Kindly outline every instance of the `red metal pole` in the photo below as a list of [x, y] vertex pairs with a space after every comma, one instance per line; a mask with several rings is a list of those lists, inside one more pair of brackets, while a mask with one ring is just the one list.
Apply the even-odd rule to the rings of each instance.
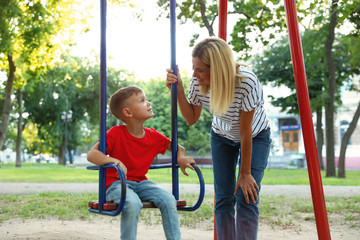
[[285, 8], [289, 37], [289, 41], [293, 65], [294, 75], [298, 101], [303, 136], [310, 183], [317, 230], [319, 240], [326, 240], [331, 239], [327, 215], [324, 195], [317, 151], [313, 124], [306, 77], [303, 55], [298, 23], [296, 5], [295, 0], [285, 0]]
[[219, 3], [219, 38], [220, 38], [226, 41], [227, 35], [227, 5], [228, 1], [226, 0], [220, 0]]
[[[220, 0], [219, 3], [219, 34], [218, 32], [219, 37], [225, 41], [227, 40], [227, 7], [228, 1], [226, 0]], [[216, 231], [216, 226], [215, 213], [214, 215], [214, 240], [217, 240]], [[215, 196], [214, 198], [214, 205], [215, 203]]]

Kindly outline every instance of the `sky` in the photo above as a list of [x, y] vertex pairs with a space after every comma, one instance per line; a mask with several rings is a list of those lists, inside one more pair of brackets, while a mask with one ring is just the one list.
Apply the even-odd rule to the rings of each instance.
[[[137, 80], [147, 80], [151, 78], [164, 77], [166, 73], [166, 68], [170, 67], [170, 20], [164, 17], [156, 21], [156, 17], [160, 14], [155, 1], [143, 0], [133, 0], [132, 2], [140, 6], [135, 9], [119, 7], [113, 8], [108, 6], [107, 21], [107, 56], [108, 66], [114, 67], [118, 69], [125, 69], [134, 72]], [[192, 49], [189, 44], [192, 34], [202, 32], [206, 37], [206, 31], [201, 29], [190, 22], [185, 25], [180, 25], [177, 21], [176, 28], [176, 48], [177, 62], [181, 72], [186, 71], [190, 73], [192, 69], [191, 54]], [[88, 33], [80, 35], [76, 39], [77, 45], [73, 51], [76, 55], [82, 56], [86, 56], [90, 54], [92, 49], [99, 54], [100, 50], [100, 12], [97, 0], [95, 6], [92, 11], [93, 19], [89, 19], [91, 29]], [[142, 12], [142, 22], [134, 16], [134, 12]]]

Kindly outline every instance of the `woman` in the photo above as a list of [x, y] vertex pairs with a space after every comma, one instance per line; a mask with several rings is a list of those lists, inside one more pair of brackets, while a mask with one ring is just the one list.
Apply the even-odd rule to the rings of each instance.
[[[207, 107], [213, 115], [213, 119], [211, 131], [211, 148], [213, 165], [215, 196], [215, 215], [217, 235], [217, 239], [221, 240], [238, 239], [257, 239], [259, 209], [258, 209], [260, 185], [268, 160], [271, 141], [269, 123], [265, 113], [262, 86], [254, 73], [246, 66], [235, 62], [231, 49], [226, 42], [219, 38], [209, 37], [198, 43], [194, 48], [192, 53], [193, 71], [193, 76], [190, 83], [188, 98], [186, 98], [180, 74], [176, 77], [171, 69], [167, 69], [166, 85], [169, 89], [171, 84], [178, 82], [177, 91], [177, 99], [181, 113], [189, 125], [193, 125], [198, 121], [203, 106]], [[236, 179], [236, 167], [238, 163], [240, 167], [238, 176]], [[235, 203], [237, 213], [235, 218]]]

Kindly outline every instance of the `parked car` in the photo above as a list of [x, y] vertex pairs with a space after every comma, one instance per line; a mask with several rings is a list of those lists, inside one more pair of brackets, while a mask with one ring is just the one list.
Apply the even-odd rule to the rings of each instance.
[[39, 154], [34, 156], [34, 159], [36, 163], [57, 163], [57, 160], [53, 157], [47, 154]]

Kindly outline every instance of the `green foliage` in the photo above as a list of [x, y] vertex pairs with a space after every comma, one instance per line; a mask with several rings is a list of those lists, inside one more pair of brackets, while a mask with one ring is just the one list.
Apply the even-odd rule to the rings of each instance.
[[[72, 5], [60, 0], [49, 0], [45, 2], [37, 0], [25, 1], [6, 0], [1, 2], [0, 9], [0, 52], [4, 56], [13, 56], [15, 60], [18, 69], [17, 73], [22, 79], [27, 67], [33, 69], [42, 69], [46, 66], [45, 62], [51, 62], [52, 58], [55, 57], [54, 51], [59, 46], [53, 42], [54, 38], [62, 28], [67, 27], [73, 23], [71, 16], [72, 11], [71, 9]], [[4, 70], [8, 67], [3, 62], [6, 58], [0, 58], [4, 67], [2, 70]], [[61, 21], [57, 16], [62, 15]], [[69, 17], [65, 21], [63, 17]]]
[[[231, 34], [232, 39], [230, 42], [233, 46], [235, 51], [238, 52], [241, 58], [250, 58], [249, 53], [253, 46], [253, 41], [266, 45], [269, 43], [269, 40], [274, 39], [276, 34], [280, 33], [286, 26], [284, 8], [281, 1], [277, 0], [256, 1], [234, 0], [228, 0], [229, 11], [228, 14], [229, 18], [237, 20], [236, 21]], [[180, 19], [180, 23], [183, 24], [190, 20], [199, 25], [200, 29], [206, 27], [210, 36], [216, 35], [216, 31], [214, 29], [214, 24], [217, 20], [218, 16], [218, 1], [202, 1], [198, 0], [194, 1], [187, 0], [182, 2], [178, 5], [179, 11], [177, 18]], [[158, 1], [158, 5], [163, 7], [164, 11], [161, 14], [168, 16], [168, 10], [169, 4], [165, 1]], [[200, 36], [196, 33], [190, 41], [190, 45], [193, 45], [195, 40]], [[268, 29], [272, 29], [272, 31], [267, 31]]]
[[[177, 5], [180, 11], [177, 17], [180, 21], [180, 24], [185, 24], [189, 19], [195, 23], [198, 23], [200, 27], [204, 27], [205, 26], [201, 15], [201, 1], [198, 1], [186, 0], [181, 2], [181, 4]], [[213, 23], [218, 15], [218, 12], [217, 1], [213, 0], [206, 1], [207, 5], [206, 7], [205, 5], [205, 15], [206, 15], [208, 19], [207, 18], [208, 21]], [[161, 15], [165, 15], [165, 16], [169, 17], [169, 1], [159, 0], [157, 2], [159, 6], [163, 8]]]
[[[91, 146], [97, 140], [96, 134], [93, 139], [89, 135], [92, 131], [93, 125], [98, 125], [99, 117], [99, 80], [100, 76], [99, 71], [100, 68], [98, 64], [93, 64], [86, 59], [82, 59], [66, 55], [62, 55], [61, 61], [56, 63], [44, 73], [39, 75], [33, 72], [28, 71], [29, 79], [33, 79], [28, 83], [24, 91], [25, 109], [30, 114], [29, 118], [37, 126], [39, 138], [44, 141], [44, 146], [52, 149], [44, 149], [54, 154], [58, 153], [64, 137], [65, 129], [65, 124], [61, 117], [61, 113], [71, 110], [73, 114], [68, 126], [69, 132], [69, 145], [74, 149], [81, 145], [84, 138], [92, 139]], [[127, 78], [127, 71], [119, 71], [109, 68], [108, 71], [108, 88], [114, 89], [114, 85], [118, 86], [127, 81], [123, 78]], [[44, 151], [40, 148], [39, 152]]]
[[[246, 58], [250, 57], [248, 51], [253, 48], [253, 42], [260, 43], [266, 46], [269, 42], [269, 40], [274, 39], [276, 34], [280, 33], [286, 26], [285, 21], [283, 4], [278, 0], [270, 0], [266, 1], [228, 1], [233, 3], [233, 10], [232, 14], [237, 14], [238, 18], [231, 34], [232, 39], [230, 43], [234, 46], [234, 51], [241, 53], [241, 58]], [[272, 29], [272, 31], [266, 31], [266, 29]], [[251, 37], [255, 33], [257, 37]]]
[[[292, 92], [290, 95], [285, 97], [271, 96], [273, 105], [281, 107], [282, 111], [298, 114], [298, 108], [296, 91], [292, 63], [289, 48], [288, 39], [284, 37], [261, 54], [257, 55], [254, 59], [253, 64], [255, 71], [258, 75], [259, 79], [265, 84], [271, 84], [272, 87], [287, 86]], [[309, 93], [312, 109], [315, 110], [322, 107], [329, 99], [326, 80], [328, 77], [328, 73], [326, 60], [324, 43], [326, 40], [326, 32], [323, 28], [319, 30], [306, 30], [302, 36], [302, 40], [303, 50]], [[338, 90], [335, 99], [338, 107], [341, 103], [340, 89], [346, 84], [351, 85], [351, 75], [355, 73], [357, 69], [352, 66], [351, 61], [352, 58], [350, 54], [344, 54], [350, 46], [345, 43], [348, 37], [339, 35], [339, 40], [334, 46], [334, 50], [333, 54], [337, 72], [336, 86]]]
[[[6, 133], [8, 127], [7, 120], [12, 110], [11, 107], [12, 101], [10, 98], [13, 87], [17, 90], [22, 90], [28, 81], [33, 81], [38, 79], [54, 61], [58, 56], [61, 51], [58, 51], [62, 42], [63, 38], [60, 37], [63, 30], [73, 24], [75, 18], [73, 13], [74, 5], [79, 1], [73, 1], [51, 0], [46, 1], [34, 0], [27, 1], [21, 0], [17, 1], [11, 0], [6, 0], [1, 2], [0, 7], [0, 71], [8, 72], [10, 77], [13, 73], [15, 77], [14, 83], [10, 80], [3, 82], [7, 87], [4, 101], [1, 101], [3, 111], [1, 133]], [[13, 69], [10, 69], [8, 60], [13, 60], [15, 65]]]

